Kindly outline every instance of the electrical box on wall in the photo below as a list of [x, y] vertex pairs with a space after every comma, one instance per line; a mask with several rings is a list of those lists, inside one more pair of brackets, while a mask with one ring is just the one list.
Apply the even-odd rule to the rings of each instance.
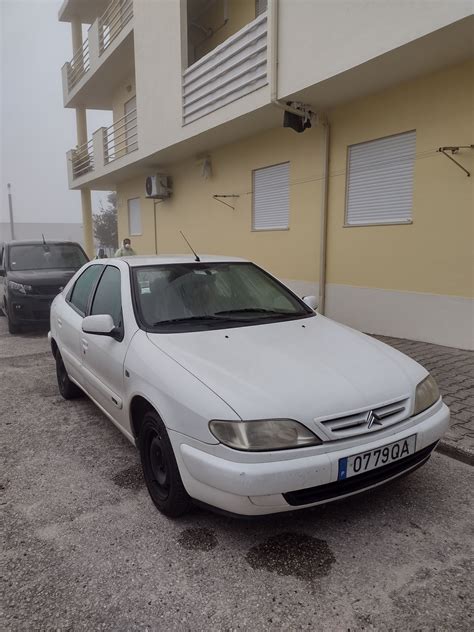
[[146, 197], [154, 199], [166, 199], [170, 197], [171, 193], [170, 179], [167, 175], [161, 174], [155, 174], [157, 175], [148, 176], [146, 179], [145, 190], [146, 188]]

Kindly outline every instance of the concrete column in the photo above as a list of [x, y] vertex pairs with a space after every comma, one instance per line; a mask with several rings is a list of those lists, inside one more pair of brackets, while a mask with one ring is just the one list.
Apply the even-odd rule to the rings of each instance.
[[87, 122], [86, 111], [84, 108], [76, 108], [76, 119], [77, 141], [77, 145], [81, 145], [85, 144], [88, 140]]
[[76, 19], [71, 21], [72, 44], [73, 50], [73, 55], [81, 48], [83, 43], [82, 28], [82, 23]]
[[94, 256], [93, 227], [92, 209], [91, 191], [88, 189], [81, 189], [82, 218], [84, 239], [84, 249], [91, 260]]
[[[84, 238], [84, 247], [89, 258], [93, 258], [94, 254], [93, 229], [92, 208], [91, 191], [88, 189], [81, 189], [81, 196], [82, 218]], [[80, 146], [87, 142], [88, 138], [87, 127], [86, 110], [83, 108], [76, 108], [77, 144]]]

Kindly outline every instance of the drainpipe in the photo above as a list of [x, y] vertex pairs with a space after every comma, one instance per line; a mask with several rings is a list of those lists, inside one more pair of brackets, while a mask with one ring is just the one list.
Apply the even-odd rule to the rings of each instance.
[[326, 292], [326, 278], [327, 256], [327, 228], [328, 206], [329, 170], [330, 125], [329, 121], [327, 119], [320, 121], [324, 129], [324, 166], [322, 186], [322, 193], [320, 219], [320, 264], [319, 287], [319, 293], [318, 310], [323, 316], [325, 312]]
[[[319, 292], [318, 311], [323, 315], [325, 310], [326, 286], [327, 238], [328, 193], [329, 177], [329, 157], [330, 127], [327, 118], [317, 113], [311, 113], [312, 117], [316, 124], [321, 124], [324, 128], [324, 167], [322, 196], [320, 214], [321, 218], [320, 227], [320, 261]], [[271, 103], [275, 106], [299, 116], [304, 116], [305, 114], [298, 110], [278, 100], [278, 48], [279, 4], [278, 0], [270, 0], [269, 12], [271, 20], [270, 25], [271, 29], [270, 33], [271, 49], [271, 68], [270, 83]]]

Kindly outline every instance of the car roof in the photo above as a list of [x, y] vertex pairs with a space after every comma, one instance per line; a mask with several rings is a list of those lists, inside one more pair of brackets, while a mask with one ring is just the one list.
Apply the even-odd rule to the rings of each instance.
[[28, 245], [57, 245], [61, 244], [74, 245], [81, 245], [77, 242], [66, 240], [44, 240], [46, 241], [40, 240], [14, 240], [12, 241], [5, 242], [5, 246]]
[[[153, 256], [139, 256], [121, 257], [120, 260], [125, 262], [131, 267], [149, 266], [158, 265], [190, 263], [196, 263], [194, 255], [155, 255]], [[202, 263], [214, 263], [237, 262], [249, 262], [247, 260], [235, 257], [228, 257], [212, 255], [199, 255], [200, 261]], [[114, 259], [106, 259], [107, 263]]]

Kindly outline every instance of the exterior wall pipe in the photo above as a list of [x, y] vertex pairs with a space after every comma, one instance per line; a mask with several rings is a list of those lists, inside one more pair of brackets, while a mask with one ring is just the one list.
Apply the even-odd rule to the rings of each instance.
[[318, 310], [321, 314], [325, 314], [326, 292], [326, 279], [327, 257], [327, 229], [328, 207], [329, 171], [330, 126], [329, 122], [326, 118], [322, 123], [324, 130], [324, 169], [322, 185], [321, 214], [320, 212], [320, 263], [319, 286], [319, 293]]

